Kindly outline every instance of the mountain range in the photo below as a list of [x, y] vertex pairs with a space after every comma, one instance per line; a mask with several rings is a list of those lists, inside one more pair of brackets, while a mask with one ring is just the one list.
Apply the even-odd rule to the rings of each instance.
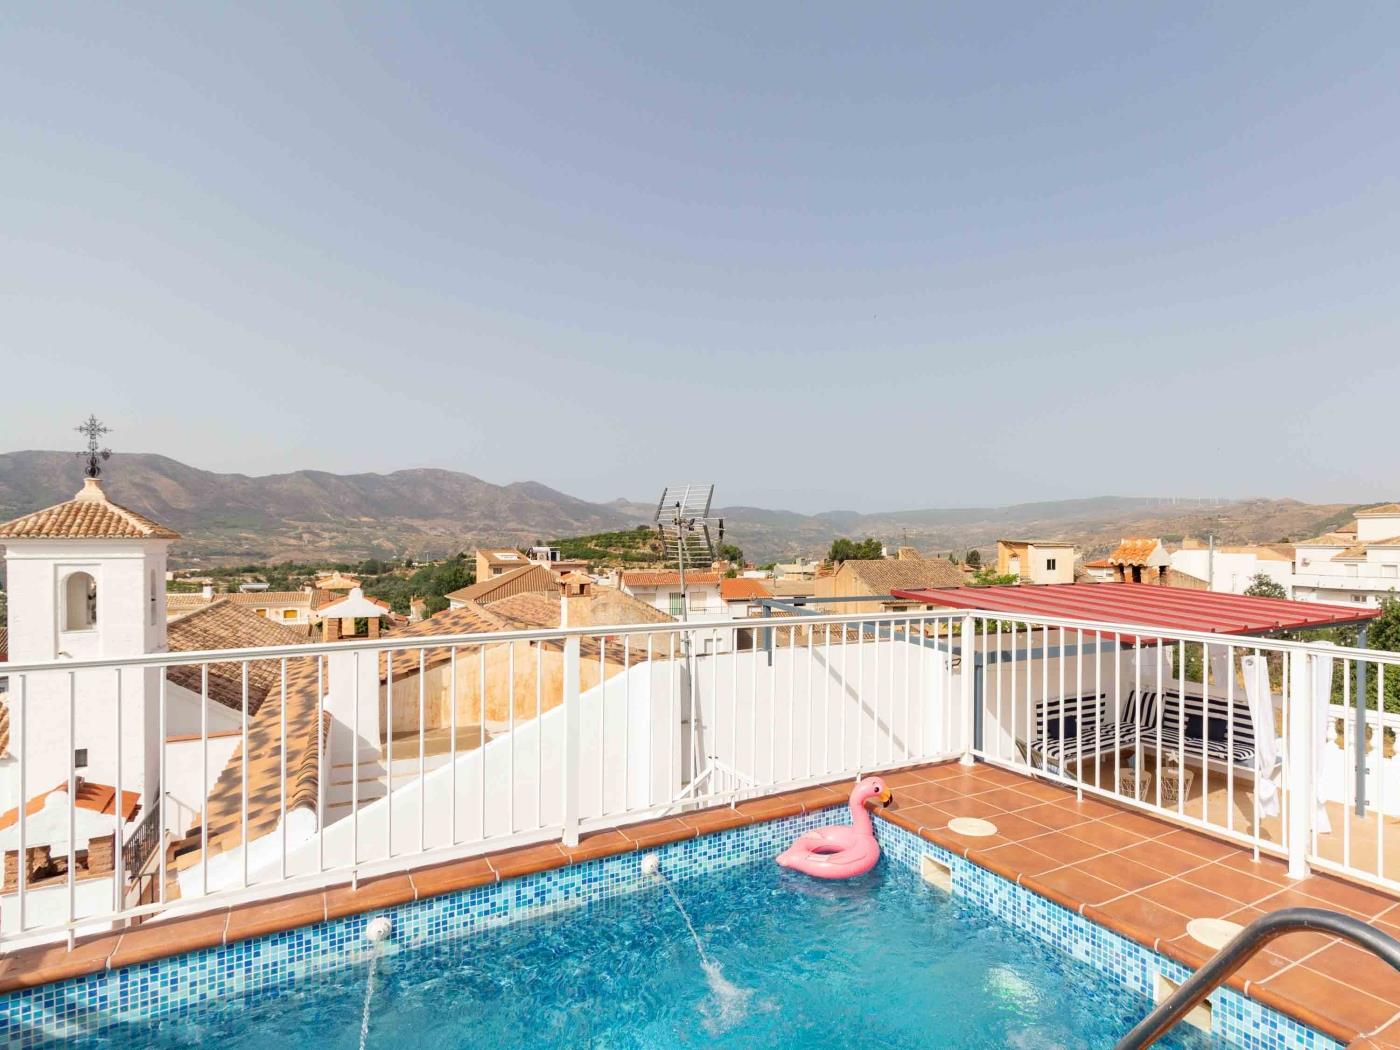
[[[171, 557], [178, 564], [441, 556], [481, 544], [520, 544], [648, 524], [655, 505], [623, 499], [601, 504], [582, 500], [533, 481], [498, 485], [461, 472], [429, 468], [347, 475], [307, 470], [265, 476], [213, 473], [155, 454], [119, 454], [108, 463], [102, 480], [112, 499], [183, 533]], [[1146, 497], [1103, 497], [976, 508], [934, 508], [878, 513], [835, 511], [813, 514], [746, 506], [721, 507], [728, 539], [759, 562], [800, 554], [817, 557], [836, 536], [876, 536], [892, 547], [907, 544], [928, 552], [987, 547], [1009, 536], [1071, 540], [1089, 555], [1109, 549], [1122, 535], [1154, 535], [1169, 539], [1213, 533], [1221, 543], [1297, 540], [1348, 519], [1354, 505], [1305, 503], [1287, 498], [1202, 502]], [[71, 498], [83, 482], [81, 463], [71, 452], [23, 451], [0, 454], [0, 521]]]

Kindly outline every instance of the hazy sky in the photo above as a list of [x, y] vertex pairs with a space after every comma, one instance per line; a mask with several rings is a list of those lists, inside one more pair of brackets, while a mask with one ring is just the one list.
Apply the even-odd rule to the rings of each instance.
[[348, 472], [442, 465], [500, 482], [534, 479], [586, 498], [651, 498], [666, 480], [715, 479], [722, 501], [817, 510], [998, 503], [1106, 493], [1263, 494], [1349, 501], [1400, 497], [1400, 4], [1235, 4], [967, 5], [759, 4], [423, 5], [6, 5], [0, 12], [0, 449], [77, 447], [71, 427], [92, 410], [111, 423], [115, 449], [162, 452], [207, 469], [262, 473], [309, 467]]

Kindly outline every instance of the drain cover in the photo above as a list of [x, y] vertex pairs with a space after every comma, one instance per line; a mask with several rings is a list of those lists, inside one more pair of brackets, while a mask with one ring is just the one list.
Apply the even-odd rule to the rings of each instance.
[[1239, 924], [1221, 919], [1197, 918], [1190, 921], [1187, 926], [1187, 933], [1200, 943], [1212, 949], [1220, 949], [1244, 928]]
[[972, 837], [987, 837], [997, 834], [997, 826], [991, 822], [980, 818], [956, 817], [949, 821], [948, 830], [961, 835]]

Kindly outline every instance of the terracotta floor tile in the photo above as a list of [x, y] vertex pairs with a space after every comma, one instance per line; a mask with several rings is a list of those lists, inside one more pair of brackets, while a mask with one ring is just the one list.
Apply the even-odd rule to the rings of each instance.
[[[1358, 1050], [1397, 1050], [1400, 1046], [1400, 1018], [1397, 1018], [1359, 1044], [1354, 1044]], [[1354, 1050], [1351, 1046], [1347, 1050]]]
[[1192, 918], [1222, 918], [1239, 908], [1238, 902], [1192, 884], [1188, 875], [1163, 882], [1137, 891], [1144, 898]]
[[1241, 850], [1240, 852], [1224, 858], [1220, 863], [1258, 878], [1268, 880], [1280, 885], [1291, 883], [1287, 876], [1287, 863], [1279, 859], [1262, 853], [1256, 862], [1250, 850]]
[[[568, 862], [558, 842], [550, 842], [494, 853], [486, 856], [499, 880], [562, 867]], [[631, 839], [630, 828], [626, 832]]]
[[922, 770], [916, 769], [911, 770], [902, 770], [889, 773], [881, 774], [887, 785], [892, 790], [931, 782]]
[[1105, 854], [1075, 865], [1086, 872], [1129, 891], [1135, 891], [1162, 880], [1165, 876], [1159, 871], [1115, 854]]
[[1027, 781], [1014, 786], [1014, 789], [1024, 794], [1028, 794], [1042, 802], [1049, 802], [1062, 801], [1075, 798], [1074, 790], [1049, 783], [1034, 781]]
[[[1272, 952], [1293, 962], [1314, 954], [1338, 942], [1336, 938], [1326, 934], [1311, 932], [1290, 932], [1269, 942], [1265, 950]], [[1244, 907], [1225, 916], [1228, 920], [1244, 926], [1268, 913], [1254, 907]]]
[[224, 934], [225, 942], [232, 942], [297, 928], [325, 920], [325, 901], [322, 891], [265, 902], [255, 902], [230, 909]]
[[967, 859], [988, 869], [1013, 882], [1023, 875], [1036, 875], [1060, 866], [1059, 862], [1026, 846], [1014, 842], [983, 849], [971, 849], [967, 854]]
[[975, 767], [964, 766], [955, 760], [951, 762], [922, 768], [918, 772], [924, 779], [937, 782], [949, 779], [971, 778], [970, 769]]
[[1341, 905], [1308, 895], [1292, 887], [1278, 889], [1274, 894], [1253, 902], [1253, 906], [1266, 911], [1272, 911], [1282, 908], [1298, 906], [1316, 908], [1326, 908], [1342, 912], [1360, 918], [1364, 916]]
[[1136, 894], [1131, 894], [1100, 905], [1085, 907], [1084, 916], [1145, 945], [1152, 945], [1158, 938], [1167, 940], [1181, 936], [1185, 931], [1188, 917]]
[[698, 831], [678, 818], [665, 818], [628, 826], [622, 829], [625, 835], [635, 843], [638, 849], [647, 849], [690, 838], [696, 837]]
[[1176, 828], [1158, 839], [1164, 844], [1207, 860], [1216, 861], [1240, 852], [1239, 847], [1196, 832]]
[[1140, 836], [1126, 829], [1115, 826], [1102, 821], [1093, 821], [1064, 829], [1064, 834], [1078, 839], [1105, 851], [1120, 849], [1146, 841]]
[[1042, 804], [1043, 800], [1023, 793], [1012, 788], [999, 788], [977, 796], [978, 800], [1011, 812], [1022, 810]]
[[1039, 875], [1027, 876], [1022, 879], [1022, 885], [1074, 911], [1078, 911], [1082, 905], [1101, 903], [1123, 895], [1122, 888], [1094, 877], [1075, 867], [1060, 867]]
[[901, 805], [905, 803], [918, 804], [938, 803], [962, 797], [962, 793], [937, 782], [924, 782], [896, 789], [891, 789], [894, 795], [894, 803]]
[[396, 874], [360, 880], [358, 887], [352, 888], [349, 883], [329, 888], [325, 892], [326, 913], [328, 918], [339, 918], [371, 910], [409, 902], [414, 899], [414, 888], [408, 874]]
[[1161, 877], [1181, 875], [1211, 862], [1162, 844], [1156, 840], [1148, 840], [1119, 850], [1117, 855], [1145, 865], [1161, 873]]
[[1395, 898], [1379, 891], [1363, 888], [1343, 880], [1324, 875], [1316, 875], [1291, 883], [1292, 887], [1311, 896], [1327, 902], [1332, 906], [1346, 908], [1368, 918], [1387, 912], [1395, 903]]
[[1393, 1005], [1349, 984], [1334, 979], [1304, 966], [1293, 966], [1251, 988], [1251, 994], [1267, 1002], [1272, 998], [1275, 1005], [1285, 1005], [1302, 1014], [1301, 1019], [1307, 1022], [1331, 1022], [1328, 1027], [1346, 1032], [1349, 1037], [1374, 1030], [1390, 1021], [1397, 1011]]
[[960, 856], [964, 856], [970, 849], [987, 849], [997, 846], [1008, 844], [1010, 840], [1000, 835], [984, 836], [969, 836], [954, 832], [945, 826], [941, 828], [923, 828], [920, 833], [922, 837]]
[[416, 894], [419, 899], [495, 882], [497, 877], [487, 857], [472, 857], [439, 865], [414, 870], [410, 875]]
[[921, 804], [896, 809], [887, 809], [879, 815], [902, 819], [905, 827], [912, 826], [916, 830], [924, 828], [943, 828], [948, 822], [950, 815], [939, 807]]
[[123, 932], [109, 962], [112, 967], [133, 965], [179, 953], [223, 944], [228, 915], [227, 909], [218, 909], [212, 912], [181, 919], [147, 922]]
[[1042, 836], [1046, 833], [1044, 826], [1028, 819], [1017, 813], [1001, 813], [993, 815], [989, 815], [984, 818], [996, 826], [998, 835], [1009, 841], [1019, 841]]
[[1123, 812], [1122, 810], [1086, 796], [1081, 802], [1071, 796], [1061, 801], [1053, 803], [1090, 818], [1100, 819], [1117, 815]]
[[1061, 832], [1051, 832], [1024, 841], [1027, 846], [1063, 864], [1078, 863], [1102, 854], [1102, 850], [1095, 845]]
[[948, 800], [937, 804], [938, 808], [951, 816], [967, 816], [993, 820], [1006, 811], [982, 801], [978, 796], [967, 796]]
[[702, 834], [744, 826], [753, 822], [750, 818], [733, 807], [721, 806], [687, 812], [679, 815], [679, 819]]
[[0, 982], [0, 992], [40, 985], [100, 971], [105, 968], [106, 961], [118, 945], [119, 936], [114, 934], [101, 936], [77, 943], [70, 953], [65, 943], [19, 951], [12, 955], [13, 965]]
[[[1293, 964], [1293, 960], [1283, 957], [1264, 949], [1258, 952], [1236, 972], [1235, 977], [1229, 984], [1239, 990], [1245, 982], [1264, 980]], [[1185, 933], [1178, 937], [1162, 941], [1158, 947], [1164, 954], [1193, 969], [1197, 969], [1214, 956], [1216, 950], [1204, 945]]]
[[1028, 778], [1020, 774], [1005, 770], [999, 767], [983, 764], [978, 764], [971, 767], [973, 776], [986, 782], [994, 787], [1001, 786], [1014, 786], [1024, 783]]
[[1189, 881], [1196, 885], [1245, 904], [1251, 904], [1278, 891], [1281, 887], [1275, 882], [1255, 877], [1221, 862], [1214, 862], [1190, 872]]
[[735, 807], [738, 811], [756, 821], [776, 820], [798, 815], [802, 812], [802, 806], [800, 802], [783, 795], [777, 795], [751, 799], [738, 803]]
[[1145, 838], [1153, 838], [1165, 835], [1175, 830], [1177, 826], [1137, 813], [1121, 811], [1105, 819], [1105, 823], [1127, 830]]
[[1051, 802], [1043, 802], [1042, 804], [1025, 810], [1019, 811], [1018, 815], [1034, 821], [1054, 830], [1060, 830], [1087, 822], [1093, 819]]
[[825, 786], [817, 786], [787, 793], [784, 797], [800, 804], [805, 812], [811, 812], [847, 803], [851, 792], [849, 788], [844, 791]]
[[1303, 965], [1335, 979], [1362, 989], [1368, 993], [1391, 1004], [1393, 1011], [1400, 1012], [1400, 974], [1381, 959], [1349, 943], [1339, 942], [1307, 958]]
[[[593, 832], [581, 836], [578, 845], [570, 847], [561, 843], [560, 848], [571, 864], [632, 851], [636, 848], [636, 843], [621, 830], [612, 829]], [[687, 822], [687, 826], [694, 827]]]

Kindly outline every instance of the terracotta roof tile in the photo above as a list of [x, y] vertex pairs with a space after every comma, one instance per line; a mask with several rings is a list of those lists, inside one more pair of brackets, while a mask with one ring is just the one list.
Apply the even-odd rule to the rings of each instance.
[[1149, 560], [1157, 549], [1160, 543], [1159, 539], [1146, 537], [1122, 538], [1119, 545], [1109, 556], [1107, 560], [1113, 565], [1142, 566], [1149, 564]]
[[1332, 561], [1366, 561], [1366, 553], [1372, 547], [1393, 547], [1400, 546], [1400, 536], [1379, 540], [1374, 540], [1354, 545], [1333, 556]]
[[[277, 623], [235, 604], [225, 598], [170, 622], [167, 627], [168, 651], [180, 652], [308, 644], [310, 640], [305, 631]], [[209, 664], [208, 693], [210, 698], [237, 711], [242, 707], [242, 665], [234, 662]], [[269, 693], [280, 685], [280, 660], [261, 660], [248, 663], [249, 714], [255, 714]], [[199, 694], [203, 687], [201, 666], [180, 665], [167, 668], [168, 681]]]
[[752, 600], [772, 597], [774, 592], [772, 588], [765, 580], [753, 578], [722, 579], [720, 586], [720, 594], [723, 601], [735, 601]]
[[1357, 512], [1357, 517], [1374, 516], [1400, 516], [1400, 503], [1392, 502], [1367, 508]]
[[445, 595], [449, 600], [462, 602], [477, 601], [485, 603], [523, 591], [535, 591], [553, 593], [558, 590], [555, 575], [546, 567], [535, 564], [529, 564], [475, 583]]
[[98, 479], [90, 478], [74, 499], [0, 524], [0, 538], [17, 539], [41, 538], [179, 539], [179, 534], [135, 512], [111, 502], [107, 497]]
[[[664, 586], [679, 586], [680, 582], [679, 572], [666, 570], [657, 571], [645, 570], [623, 571], [622, 580], [623, 586], [648, 588]], [[686, 575], [687, 584], [706, 586], [716, 584], [721, 580], [721, 574], [713, 571], [702, 571], [694, 572], [688, 571]]]
[[838, 576], [843, 570], [849, 572], [870, 588], [872, 593], [887, 593], [896, 588], [949, 587], [961, 586], [964, 581], [958, 568], [949, 559], [938, 557], [902, 560], [888, 559], [856, 559], [845, 561], [837, 571]]

